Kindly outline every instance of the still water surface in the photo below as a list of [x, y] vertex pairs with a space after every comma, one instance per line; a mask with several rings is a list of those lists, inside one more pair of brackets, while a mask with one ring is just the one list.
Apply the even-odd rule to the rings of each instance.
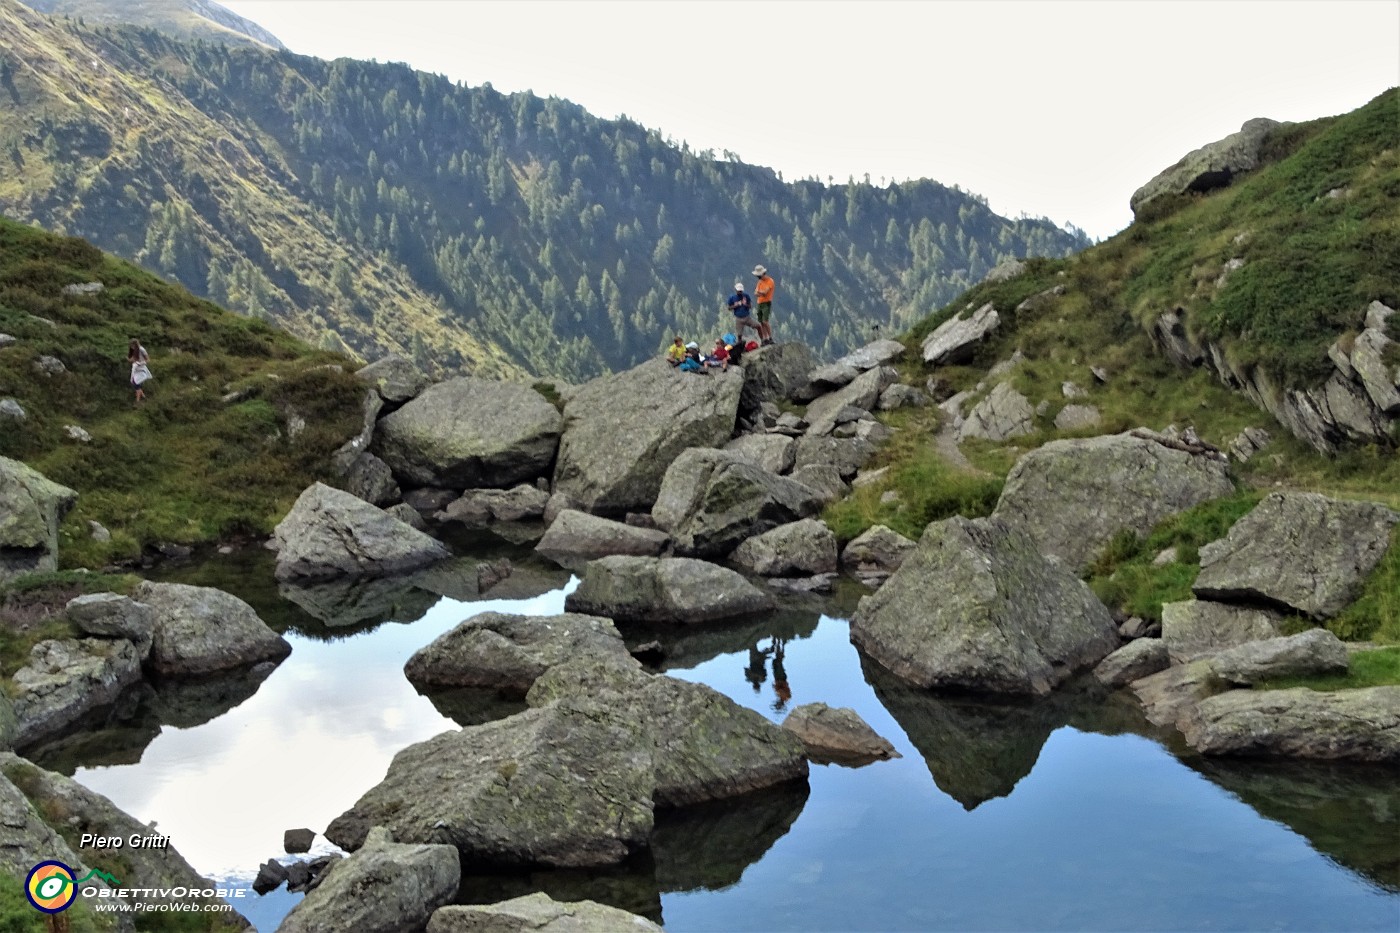
[[[1082, 689], [1036, 704], [986, 704], [911, 691], [860, 661], [838, 608], [789, 610], [759, 622], [716, 628], [624, 633], [632, 644], [658, 637], [666, 647], [668, 674], [707, 684], [778, 722], [793, 705], [816, 701], [853, 708], [904, 757], [859, 768], [813, 765], [808, 790], [789, 788], [660, 820], [652, 856], [608, 874], [555, 872], [465, 879], [462, 900], [491, 900], [540, 888], [566, 900], [590, 897], [650, 915], [671, 930], [1400, 930], [1400, 787], [1395, 775], [1368, 769], [1203, 762], [1145, 724], [1130, 703]], [[141, 821], [154, 821], [198, 872], [247, 889], [261, 861], [279, 855], [283, 829], [305, 826], [320, 830], [383, 777], [395, 752], [447, 729], [502, 712], [476, 696], [421, 697], [402, 675], [403, 662], [417, 649], [478, 611], [557, 614], [576, 580], [517, 557], [518, 575], [492, 591], [512, 598], [473, 599], [474, 578], [455, 587], [442, 573], [427, 589], [323, 594], [294, 605], [276, 593], [267, 556], [252, 554], [182, 575], [185, 581], [218, 585], [249, 600], [294, 645], [291, 656], [272, 671], [196, 691], [158, 691], [133, 699], [107, 729], [31, 752], [36, 759], [103, 793]], [[262, 931], [272, 931], [298, 898], [282, 891], [260, 898], [250, 893], [235, 904]], [[356, 627], [326, 625], [353, 616]]]

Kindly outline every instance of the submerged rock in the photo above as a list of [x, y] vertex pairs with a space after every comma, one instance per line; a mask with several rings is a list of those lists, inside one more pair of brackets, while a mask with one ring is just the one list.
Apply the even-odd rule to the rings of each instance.
[[902, 757], [890, 742], [877, 734], [854, 710], [847, 708], [832, 708], [823, 703], [811, 703], [794, 708], [782, 723], [782, 727], [796, 734], [805, 744], [808, 756], [814, 761], [848, 764], [863, 764], [878, 760]]
[[578, 588], [565, 599], [567, 610], [629, 621], [689, 623], [710, 621], [770, 610], [774, 606], [771, 597], [755, 587], [735, 571], [699, 560], [684, 558], [655, 558], [618, 555], [601, 558], [589, 563]]
[[1046, 559], [1027, 535], [997, 518], [968, 520], [956, 517], [929, 525], [916, 548], [878, 592], [862, 598], [851, 624], [851, 639], [859, 649], [916, 686], [1030, 695], [1046, 694], [1075, 671], [1095, 664], [1120, 645], [1117, 631], [1108, 612], [1084, 583], [1058, 563]]

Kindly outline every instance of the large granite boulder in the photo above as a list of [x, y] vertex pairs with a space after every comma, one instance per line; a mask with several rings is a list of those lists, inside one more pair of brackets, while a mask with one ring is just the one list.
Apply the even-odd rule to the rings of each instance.
[[1117, 534], [1128, 529], [1143, 538], [1161, 520], [1201, 503], [1233, 493], [1225, 462], [1166, 446], [1154, 440], [1126, 433], [1092, 438], [1053, 441], [1020, 457], [1009, 474], [994, 514], [1026, 531], [1040, 546], [1043, 552], [1058, 557], [1075, 570], [1085, 569]]
[[897, 371], [888, 367], [878, 367], [864, 372], [842, 388], [818, 398], [809, 404], [805, 416], [810, 426], [809, 433], [820, 435], [829, 433], [838, 421], [837, 415], [847, 406], [868, 412], [877, 406], [881, 393], [897, 380]]
[[450, 845], [418, 844], [396, 844], [387, 830], [375, 827], [369, 833], [362, 848], [349, 857], [335, 863], [316, 887], [292, 908], [278, 928], [279, 933], [399, 933], [423, 929], [434, 911], [454, 900], [462, 875], [457, 849]]
[[0, 582], [28, 573], [57, 570], [58, 526], [76, 501], [78, 493], [49, 479], [21, 462], [0, 457]]
[[975, 438], [998, 442], [1029, 434], [1034, 430], [1035, 410], [1026, 397], [1014, 389], [1009, 382], [1001, 382], [986, 397], [973, 408], [956, 430], [956, 439], [959, 443], [970, 438]]
[[1166, 646], [1161, 638], [1138, 638], [1109, 654], [1094, 669], [1094, 677], [1107, 687], [1117, 687], [1125, 685], [1165, 670], [1171, 663]]
[[215, 588], [145, 581], [136, 588], [135, 598], [149, 606], [155, 617], [149, 664], [160, 675], [179, 677], [246, 666], [262, 661], [279, 661], [291, 653], [291, 646], [260, 619], [253, 608], [239, 598]]
[[804, 468], [815, 466], [827, 466], [835, 468], [843, 482], [851, 480], [875, 453], [878, 445], [862, 437], [836, 437], [807, 435], [798, 439], [792, 477], [795, 481], [803, 482]]
[[929, 525], [916, 548], [878, 592], [862, 598], [851, 624], [851, 639], [860, 650], [915, 686], [1043, 696], [1077, 670], [1096, 664], [1119, 645], [1119, 636], [1108, 612], [1084, 583], [1056, 562], [1046, 559], [1028, 535], [997, 518], [971, 520], [956, 517]]
[[77, 596], [66, 604], [65, 615], [82, 633], [100, 638], [115, 638], [128, 639], [141, 648], [148, 648], [152, 637], [154, 614], [148, 606], [116, 593], [104, 592]]
[[848, 708], [832, 708], [823, 703], [811, 703], [797, 707], [791, 711], [782, 723], [782, 728], [792, 732], [802, 740], [809, 756], [815, 761], [849, 764], [868, 763], [872, 761], [902, 757], [890, 742], [879, 735], [853, 710]]
[[1180, 664], [1250, 642], [1275, 638], [1281, 633], [1283, 616], [1276, 611], [1260, 608], [1236, 606], [1203, 600], [1189, 600], [1162, 604], [1162, 639], [1174, 664]]
[[851, 488], [843, 477], [842, 469], [834, 464], [813, 462], [796, 467], [789, 476], [792, 480], [810, 489], [818, 498], [823, 507], [840, 500], [850, 493]]
[[1300, 687], [1286, 690], [1234, 690], [1204, 700], [1184, 716], [1180, 726], [1188, 744], [1204, 754], [1283, 757], [1400, 764], [1400, 685], [1322, 692]]
[[526, 616], [489, 612], [471, 617], [415, 653], [405, 665], [405, 676], [417, 687], [483, 687], [522, 697], [544, 671], [577, 656], [629, 658], [626, 646], [612, 622], [607, 618], [569, 613], [553, 616]]
[[774, 474], [785, 474], [794, 466], [796, 442], [792, 436], [776, 434], [747, 434], [734, 439], [724, 446], [724, 451], [734, 454]]
[[351, 494], [316, 482], [299, 496], [291, 511], [276, 527], [273, 534], [278, 548], [276, 574], [279, 580], [311, 580], [340, 577], [387, 575], [415, 569], [451, 556], [448, 548], [437, 540]]
[[739, 409], [748, 414], [756, 412], [763, 403], [786, 401], [802, 402], [811, 398], [810, 377], [816, 365], [810, 349], [802, 342], [788, 342], [760, 348], [745, 354], [742, 361], [744, 377]]
[[1264, 118], [1255, 118], [1244, 123], [1240, 131], [1225, 138], [1192, 151], [1137, 190], [1130, 198], [1130, 205], [1136, 217], [1148, 203], [1166, 195], [1209, 191], [1229, 185], [1236, 176], [1259, 167], [1264, 143], [1279, 122]]
[[1000, 324], [999, 314], [991, 303], [987, 303], [964, 317], [964, 312], [959, 312], [928, 335], [922, 345], [923, 358], [925, 362], [936, 366], [963, 363], [970, 359], [978, 345], [992, 334]]
[[696, 559], [611, 556], [589, 562], [578, 588], [565, 599], [567, 611], [599, 615], [617, 620], [683, 623], [705, 622], [772, 610], [773, 600], [735, 571]]
[[326, 828], [325, 837], [350, 851], [362, 846], [371, 827], [383, 826], [403, 842], [452, 844], [460, 851], [464, 869], [491, 867], [585, 867], [618, 863], [645, 845], [653, 824], [653, 763], [638, 722], [595, 705], [585, 710], [562, 703], [528, 710], [507, 718], [443, 734], [404, 749], [393, 758], [385, 778]]
[[745, 372], [741, 367], [700, 377], [676, 371], [662, 360], [651, 360], [627, 372], [597, 378], [577, 388], [566, 402], [564, 428], [552, 489], [571, 498], [581, 510], [612, 517], [652, 507], [670, 463], [684, 450], [694, 447], [718, 447], [729, 440], [734, 430]]
[[22, 747], [63, 730], [85, 714], [115, 701], [124, 689], [141, 679], [141, 657], [133, 643], [125, 639], [87, 639], [43, 640], [31, 649], [28, 663], [13, 675], [13, 707], [18, 727], [13, 744]]
[[1222, 651], [1210, 659], [1213, 669], [1221, 679], [1232, 684], [1249, 685], [1285, 678], [1345, 674], [1349, 667], [1349, 655], [1346, 647], [1336, 635], [1324, 629], [1314, 629], [1294, 635], [1251, 642]]
[[803, 744], [758, 713], [740, 706], [711, 687], [663, 675], [650, 675], [633, 659], [581, 657], [574, 661], [554, 667], [539, 677], [526, 700], [533, 707], [563, 704], [609, 711], [636, 725], [642, 749], [651, 759], [654, 777], [652, 797], [657, 807], [678, 807], [735, 797], [807, 776]]
[[730, 558], [732, 562], [752, 573], [764, 576], [806, 576], [834, 572], [837, 568], [837, 544], [835, 536], [823, 522], [817, 519], [806, 519], [779, 526], [772, 530], [745, 540], [735, 549]]
[[1314, 493], [1272, 493], [1232, 526], [1225, 538], [1200, 548], [1201, 569], [1192, 590], [1199, 597], [1229, 601], [1247, 601], [1284, 606], [1319, 620], [1333, 617], [1359, 596], [1367, 578], [1389, 548], [1391, 531], [1400, 520], [1399, 514], [1377, 503], [1334, 500]]
[[671, 539], [666, 533], [658, 530], [634, 526], [571, 509], [561, 510], [536, 547], [541, 554], [554, 559], [591, 559], [612, 555], [659, 556]]
[[541, 891], [492, 904], [476, 905], [451, 905], [440, 908], [432, 916], [427, 926], [427, 933], [662, 933], [663, 928], [642, 917], [617, 908], [590, 901], [560, 902]]
[[557, 409], [529, 385], [463, 377], [432, 385], [397, 411], [379, 419], [372, 447], [405, 485], [460, 489], [493, 487], [504, 488], [538, 477], [549, 469], [559, 443], [562, 421]]
[[718, 449], [692, 448], [678, 456], [667, 471], [651, 514], [658, 526], [670, 533], [677, 555], [718, 557], [729, 553], [746, 538], [817, 513], [821, 507], [820, 499], [811, 489], [791, 479], [775, 475], [738, 456]]
[[842, 567], [851, 570], [873, 570], [890, 573], [898, 569], [906, 557], [916, 546], [914, 542], [884, 525], [874, 525], [849, 542], [841, 554], [840, 561]]
[[820, 388], [839, 388], [850, 383], [863, 372], [880, 368], [902, 357], [906, 349], [899, 341], [883, 339], [877, 340], [842, 357], [832, 363], [818, 368], [811, 375], [811, 382]]
[[382, 507], [399, 502], [402, 492], [388, 464], [368, 451], [361, 450], [344, 468], [341, 479], [345, 491], [374, 505]]
[[418, 396], [429, 384], [429, 380], [411, 360], [396, 354], [390, 354], [361, 368], [355, 374], [357, 378], [373, 387], [383, 401], [393, 404], [404, 403]]

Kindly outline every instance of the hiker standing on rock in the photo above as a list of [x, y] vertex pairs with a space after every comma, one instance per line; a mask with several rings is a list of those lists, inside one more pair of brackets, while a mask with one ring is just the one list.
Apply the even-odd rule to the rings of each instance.
[[149, 356], [146, 350], [136, 338], [132, 338], [129, 343], [128, 361], [131, 366], [130, 380], [135, 392], [135, 400], [138, 404], [146, 399], [143, 386], [152, 376], [148, 364]]
[[727, 300], [728, 307], [735, 317], [735, 329], [741, 340], [745, 328], [752, 328], [756, 333], [760, 331], [759, 325], [755, 323], [751, 313], [752, 309], [752, 298], [745, 292], [741, 282], [736, 281], [734, 285], [734, 294]]
[[771, 307], [775, 286], [774, 280], [767, 272], [766, 268], [761, 264], [755, 266], [753, 273], [758, 279], [755, 289], [754, 297], [757, 304], [758, 335], [763, 346], [771, 345], [773, 341], [770, 323]]

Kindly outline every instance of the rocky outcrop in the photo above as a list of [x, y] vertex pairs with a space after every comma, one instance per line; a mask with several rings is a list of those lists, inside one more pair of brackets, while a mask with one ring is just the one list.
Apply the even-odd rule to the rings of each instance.
[[864, 413], [863, 417], [869, 417], [869, 412], [876, 407], [883, 391], [897, 381], [897, 372], [889, 367], [877, 367], [861, 374], [843, 388], [821, 396], [808, 405], [805, 417], [809, 424], [808, 432], [813, 435], [822, 435], [831, 433], [834, 427], [844, 421], [854, 421], [857, 417], [839, 417], [847, 408]]
[[446, 545], [350, 494], [316, 482], [301, 494], [290, 512], [277, 526], [273, 534], [278, 548], [276, 574], [279, 580], [304, 580], [394, 574], [424, 566], [451, 556]]
[[134, 594], [137, 600], [148, 605], [155, 617], [149, 664], [160, 675], [176, 677], [193, 675], [246, 666], [262, 661], [279, 661], [291, 652], [290, 645], [267, 626], [247, 603], [232, 595], [214, 588], [146, 581], [139, 585]]
[[360, 451], [348, 464], [341, 478], [345, 491], [376, 506], [387, 506], [398, 502], [402, 493], [390, 467], [384, 461], [367, 451]]
[[395, 412], [379, 419], [371, 449], [392, 468], [396, 477], [405, 485], [450, 488], [507, 488], [547, 473], [559, 443], [562, 421], [559, 411], [529, 385], [472, 378], [456, 378], [432, 386]]
[[1158, 638], [1138, 638], [1112, 652], [1096, 666], [1093, 673], [1098, 681], [1108, 687], [1123, 686], [1166, 669], [1171, 663], [1165, 644]]
[[823, 703], [811, 703], [794, 708], [782, 723], [782, 727], [792, 732], [802, 740], [811, 759], [822, 763], [862, 764], [878, 760], [902, 757], [890, 742], [877, 734], [854, 710], [847, 708], [832, 708]]
[[1140, 215], [1144, 207], [1157, 199], [1167, 195], [1210, 191], [1227, 186], [1238, 176], [1259, 167], [1264, 144], [1274, 129], [1282, 124], [1266, 118], [1256, 118], [1245, 122], [1240, 131], [1189, 153], [1134, 192], [1130, 199], [1130, 206], [1135, 216]]
[[567, 611], [599, 615], [618, 620], [683, 623], [705, 622], [771, 610], [773, 600], [734, 571], [696, 559], [611, 556], [589, 562], [579, 587], [565, 598]]
[[0, 582], [31, 572], [45, 572], [57, 570], [58, 526], [76, 501], [78, 493], [47, 478], [19, 461], [0, 457]]
[[804, 402], [815, 396], [809, 380], [816, 365], [810, 349], [802, 342], [788, 342], [760, 348], [745, 354], [742, 361], [744, 376], [739, 410], [751, 417], [763, 404], [783, 401]]
[[1217, 677], [1209, 660], [1202, 659], [1171, 666], [1159, 672], [1131, 682], [1130, 688], [1137, 697], [1149, 721], [1159, 726], [1178, 726], [1201, 701], [1231, 689]]
[[903, 344], [894, 340], [877, 340], [840, 358], [834, 362], [820, 367], [811, 373], [811, 382], [819, 389], [826, 391], [848, 385], [862, 373], [881, 368], [903, 356], [905, 352]]
[[871, 570], [892, 573], [899, 568], [905, 558], [916, 546], [914, 542], [883, 525], [874, 525], [849, 542], [841, 554], [841, 566], [850, 570]]
[[524, 696], [540, 675], [550, 668], [578, 656], [626, 659], [630, 657], [619, 633], [608, 618], [568, 613], [555, 616], [528, 616], [486, 612], [468, 619], [415, 653], [404, 666], [405, 676], [417, 687], [488, 687], [509, 695]]
[[541, 892], [486, 905], [452, 905], [441, 908], [434, 913], [427, 927], [427, 933], [624, 933], [663, 933], [661, 927], [644, 918], [617, 908], [589, 901], [560, 902]]
[[823, 507], [843, 498], [850, 492], [850, 487], [844, 479], [840, 468], [828, 463], [809, 463], [794, 468], [789, 478], [813, 491]]
[[429, 385], [429, 380], [411, 360], [396, 354], [392, 354], [365, 366], [356, 372], [356, 377], [373, 387], [382, 400], [391, 404], [402, 404], [418, 396]]
[[31, 649], [28, 664], [15, 673], [13, 707], [18, 727], [13, 743], [20, 748], [61, 731], [87, 713], [112, 703], [124, 689], [141, 679], [141, 659], [135, 646], [127, 639], [88, 639], [43, 640]]
[[925, 362], [937, 366], [963, 363], [970, 359], [977, 346], [994, 332], [1000, 324], [999, 314], [991, 303], [987, 303], [964, 317], [965, 311], [958, 313], [938, 327], [926, 337], [922, 345], [923, 358]]
[[764, 576], [806, 576], [834, 572], [837, 568], [837, 545], [835, 536], [821, 520], [805, 519], [801, 521], [779, 526], [765, 533], [747, 539], [738, 546], [730, 557], [732, 562], [753, 573]]
[[357, 933], [394, 933], [422, 929], [436, 910], [454, 900], [462, 876], [458, 854], [454, 846], [426, 844], [408, 845], [394, 843], [389, 833], [381, 827], [370, 831], [363, 847], [348, 858], [336, 863], [317, 886], [289, 912], [278, 929], [282, 933], [334, 933], [353, 930]]
[[1264, 609], [1234, 606], [1202, 600], [1190, 600], [1162, 604], [1162, 637], [1173, 663], [1180, 664], [1250, 642], [1274, 638], [1280, 634], [1283, 618], [1279, 613]]
[[612, 555], [659, 556], [671, 540], [665, 532], [630, 525], [571, 509], [561, 510], [536, 547], [539, 553], [552, 558], [591, 559]]
[[860, 437], [849, 437], [845, 438], [807, 435], [798, 439], [793, 471], [791, 475], [793, 479], [802, 482], [800, 475], [807, 466], [828, 466], [836, 468], [842, 482], [849, 481], [866, 464], [876, 451], [876, 444]]
[[1015, 390], [1009, 382], [1001, 382], [993, 389], [990, 394], [975, 406], [957, 429], [956, 438], [959, 443], [970, 438], [978, 438], [999, 442], [1031, 433], [1034, 429], [1035, 411], [1025, 396]]
[[617, 713], [638, 730], [638, 751], [647, 754], [652, 763], [654, 783], [651, 794], [657, 807], [678, 807], [734, 797], [806, 777], [807, 767], [801, 742], [752, 710], [746, 709], [712, 688], [668, 676], [647, 674], [638, 662], [584, 657], [550, 669], [538, 679], [526, 700], [534, 707], [562, 704]]
[[1270, 414], [1292, 434], [1322, 453], [1333, 453], [1350, 444], [1377, 444], [1394, 447], [1394, 426], [1400, 414], [1387, 413], [1388, 385], [1400, 388], [1400, 366], [1388, 371], [1373, 367], [1376, 353], [1390, 344], [1383, 325], [1387, 307], [1374, 301], [1366, 313], [1366, 326], [1351, 348], [1361, 347], [1361, 367], [1370, 377], [1365, 376], [1355, 367], [1354, 353], [1336, 342], [1329, 353], [1335, 368], [1326, 378], [1310, 387], [1285, 387], [1261, 367], [1238, 363], [1218, 344], [1198, 340], [1186, 330], [1179, 311], [1168, 311], [1159, 316], [1149, 328], [1149, 335], [1161, 351], [1181, 367], [1205, 366], [1223, 385], [1245, 394], [1256, 406]]
[[957, 517], [929, 525], [917, 546], [879, 591], [862, 599], [851, 623], [851, 640], [863, 652], [915, 686], [1033, 695], [1045, 694], [1077, 670], [1096, 664], [1120, 644], [1110, 614], [1082, 581], [1041, 554], [1036, 543], [1022, 531], [997, 518], [970, 520]]
[[596, 379], [577, 388], [567, 402], [564, 414], [565, 425], [553, 482], [554, 491], [569, 496], [580, 509], [609, 517], [651, 508], [672, 461], [690, 447], [718, 447], [729, 440], [735, 428], [740, 393], [747, 373], [739, 368], [705, 377], [676, 372], [662, 360], [651, 360], [629, 371]]
[[1166, 446], [1152, 439], [1126, 434], [1053, 441], [1020, 457], [1009, 474], [994, 514], [1025, 530], [1045, 552], [1059, 558], [1076, 571], [1088, 566], [1117, 534], [1128, 529], [1143, 538], [1161, 520], [1206, 501], [1233, 493], [1225, 462]]
[[1384, 686], [1322, 693], [1302, 687], [1285, 690], [1235, 690], [1203, 700], [1181, 722], [1182, 732], [1190, 746], [1205, 754], [1262, 756], [1400, 764], [1400, 686]]
[[733, 454], [714, 449], [695, 448], [680, 454], [668, 469], [651, 513], [658, 526], [670, 533], [677, 555], [718, 557], [729, 553], [745, 539], [814, 514], [822, 507], [815, 492], [793, 480], [773, 474]]
[[617, 863], [644, 846], [653, 824], [653, 761], [639, 735], [642, 726], [619, 714], [595, 706], [585, 710], [562, 704], [528, 710], [505, 719], [442, 734], [396, 754], [384, 779], [329, 825], [324, 835], [342, 848], [358, 849], [373, 826], [383, 826], [402, 842], [451, 844], [460, 850], [464, 869], [486, 866], [586, 867]]
[[1276, 679], [1345, 674], [1350, 666], [1347, 647], [1332, 633], [1324, 629], [1315, 629], [1295, 635], [1251, 642], [1222, 651], [1210, 659], [1217, 676], [1230, 684], [1251, 685]]
[[1314, 493], [1272, 493], [1232, 526], [1225, 538], [1200, 548], [1201, 570], [1192, 589], [1197, 596], [1216, 600], [1247, 601], [1285, 607], [1321, 620], [1334, 616], [1359, 596], [1366, 579], [1390, 547], [1391, 531], [1400, 520], [1400, 515], [1377, 503], [1334, 500]]

